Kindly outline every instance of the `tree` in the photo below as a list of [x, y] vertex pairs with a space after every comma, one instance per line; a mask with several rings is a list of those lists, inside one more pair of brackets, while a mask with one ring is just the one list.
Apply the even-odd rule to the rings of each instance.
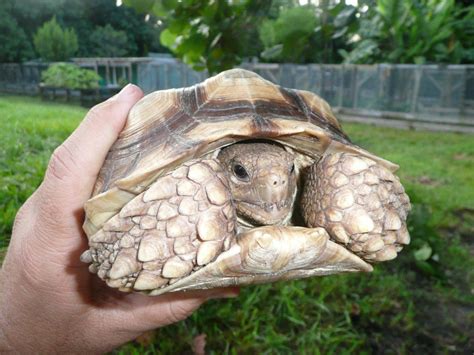
[[[159, 38], [160, 30], [155, 18], [151, 17], [149, 21], [145, 21], [145, 15], [137, 13], [134, 9], [124, 6], [116, 6], [116, 0], [0, 0], [0, 15], [2, 10], [7, 14], [6, 16], [18, 23], [18, 27], [23, 30], [32, 49], [33, 37], [41, 25], [55, 16], [58, 24], [63, 28], [73, 28], [77, 35], [79, 49], [75, 55], [80, 56], [95, 56], [96, 44], [91, 42], [91, 37], [97, 26], [103, 27], [108, 24], [118, 31], [123, 31], [127, 37], [127, 52], [123, 55], [132, 56], [144, 56], [150, 51], [169, 51], [158, 42], [153, 39]], [[10, 42], [16, 42], [16, 35], [5, 37], [5, 42], [1, 42], [3, 47], [8, 47]], [[34, 59], [34, 51], [32, 50], [26, 59]], [[0, 18], [2, 22], [8, 21]]]
[[18, 25], [17, 21], [13, 18], [4, 10], [0, 9], [0, 43], [3, 43], [0, 47], [0, 62], [20, 62], [29, 59], [33, 56], [33, 51], [31, 43], [22, 28]]
[[[203, 1], [143, 0], [124, 0], [124, 4], [134, 7], [138, 11], [151, 13], [160, 18], [163, 23], [163, 30], [160, 36], [161, 43], [168, 48], [178, 57], [195, 69], [200, 70], [207, 68], [210, 73], [230, 68], [240, 63], [243, 56], [249, 53], [248, 48], [249, 43], [258, 41], [257, 26], [265, 16], [271, 5], [271, 1], [236, 1], [218, 0], [211, 2]], [[259, 45], [253, 47], [258, 49]]]
[[46, 22], [37, 32], [34, 37], [34, 43], [36, 50], [41, 57], [42, 58], [47, 61], [62, 61], [70, 59], [77, 51], [78, 47], [77, 35], [73, 29], [62, 29], [57, 22], [54, 16], [50, 21]]
[[90, 42], [93, 46], [93, 50], [92, 54], [99, 57], [120, 57], [126, 55], [128, 51], [128, 39], [126, 33], [122, 31], [115, 30], [111, 25], [107, 24], [105, 27], [98, 26], [91, 35]]
[[[81, 45], [80, 55], [85, 56], [91, 56], [95, 49], [95, 45], [89, 39], [96, 27], [99, 26], [103, 27], [108, 25], [112, 26], [114, 30], [123, 31], [127, 37], [126, 56], [144, 56], [150, 51], [169, 51], [153, 39], [160, 36], [160, 28], [157, 24], [156, 18], [152, 16], [146, 21], [144, 13], [139, 13], [132, 8], [125, 6], [116, 6], [116, 0], [82, 0], [81, 2], [85, 12], [83, 18], [71, 17], [71, 20], [67, 19], [76, 29], [83, 25], [82, 30], [84, 34]], [[74, 18], [74, 23], [70, 22]]]

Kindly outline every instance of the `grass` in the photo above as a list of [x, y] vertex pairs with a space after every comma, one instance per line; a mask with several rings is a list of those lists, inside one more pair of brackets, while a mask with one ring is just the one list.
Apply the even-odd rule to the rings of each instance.
[[[414, 205], [409, 222], [412, 242], [395, 261], [378, 265], [372, 274], [335, 276], [243, 288], [240, 297], [234, 300], [211, 301], [187, 320], [154, 332], [117, 350], [119, 354], [158, 353], [190, 353], [193, 337], [205, 333], [208, 353], [285, 353], [296, 352], [316, 354], [323, 353], [430, 353], [473, 352], [474, 340], [471, 333], [474, 328], [473, 242], [474, 228], [474, 146], [472, 136], [458, 134], [406, 131], [355, 124], [345, 124], [344, 128], [357, 144], [400, 165], [399, 175]], [[0, 245], [8, 245], [12, 222], [17, 209], [40, 183], [49, 157], [54, 149], [76, 127], [86, 110], [73, 106], [44, 103], [32, 98], [0, 97], [0, 211]]]

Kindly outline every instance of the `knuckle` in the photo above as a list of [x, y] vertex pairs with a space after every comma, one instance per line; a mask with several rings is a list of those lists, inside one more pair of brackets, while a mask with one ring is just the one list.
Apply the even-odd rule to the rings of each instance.
[[[109, 99], [91, 108], [86, 117], [84, 124], [86, 127], [94, 129], [103, 125], [106, 120], [106, 127], [113, 127], [113, 131], [120, 131], [123, 125], [120, 120], [112, 119], [108, 119], [114, 117], [124, 111], [124, 106], [121, 102], [117, 100]], [[102, 134], [101, 129], [99, 129], [97, 133]]]
[[34, 206], [32, 206], [32, 202], [30, 197], [18, 210], [14, 220], [12, 232], [12, 237], [15, 235], [17, 230], [22, 226], [29, 223], [29, 222], [32, 218], [31, 217], [33, 211], [34, 213]]
[[109, 106], [108, 101], [104, 101], [104, 102], [98, 104], [92, 107], [87, 114], [87, 117], [90, 119], [94, 119], [95, 117], [99, 117], [103, 115], [107, 110], [108, 106]]
[[112, 110], [116, 107], [117, 103], [113, 101], [105, 101], [92, 107], [87, 114], [85, 122], [89, 124], [101, 119], [105, 116], [109, 115], [111, 110]]
[[167, 323], [169, 324], [176, 323], [183, 320], [187, 318], [201, 305], [201, 301], [197, 300], [189, 300], [181, 302], [172, 302], [168, 303], [168, 316]]

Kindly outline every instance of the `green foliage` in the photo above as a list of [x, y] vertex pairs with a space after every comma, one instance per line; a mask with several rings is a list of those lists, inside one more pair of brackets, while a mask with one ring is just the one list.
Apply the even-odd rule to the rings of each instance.
[[267, 20], [263, 22], [259, 30], [260, 38], [266, 50], [261, 54], [264, 59], [289, 62], [304, 62], [303, 53], [311, 53], [312, 49], [309, 41], [314, 32], [317, 21], [314, 8], [310, 6], [296, 7], [283, 10], [276, 20]]
[[[96, 44], [91, 41], [92, 35], [97, 27], [111, 26], [117, 31], [123, 31], [127, 37], [126, 51], [125, 56], [145, 56], [149, 51], [162, 52], [168, 50], [159, 43], [160, 28], [156, 24], [156, 19], [152, 16], [149, 21], [145, 21], [145, 16], [126, 6], [116, 6], [116, 0], [0, 0], [0, 27], [7, 26], [9, 19], [17, 22], [19, 27], [26, 35], [26, 41], [22, 41], [26, 46], [33, 47], [32, 38], [42, 24], [55, 16], [58, 23], [61, 27], [74, 29], [78, 38], [78, 50], [75, 55], [80, 56], [95, 56]], [[2, 48], [9, 48], [19, 41], [20, 36], [9, 35], [2, 38]], [[32, 50], [24, 54], [22, 59], [34, 59], [36, 53]], [[0, 35], [10, 32], [1, 30]], [[1, 14], [5, 12], [5, 20]]]
[[34, 41], [35, 49], [44, 61], [62, 61], [70, 59], [77, 51], [78, 47], [77, 35], [73, 29], [62, 29], [57, 22], [54, 16], [50, 21], [46, 22], [37, 32], [34, 37]]
[[457, 22], [456, 20], [453, 26], [455, 35], [457, 40], [456, 54], [462, 63], [474, 63], [474, 6], [471, 6], [458, 10]]
[[163, 20], [164, 28], [160, 36], [161, 43], [168, 48], [178, 57], [197, 70], [207, 69], [211, 73], [231, 68], [241, 62], [242, 56], [248, 53], [247, 47], [257, 36], [257, 26], [260, 18], [263, 18], [272, 2], [236, 1], [217, 0], [212, 2], [202, 1], [140, 0], [124, 0], [124, 4], [134, 7], [138, 11], [150, 12]]
[[117, 31], [121, 31], [125, 33], [127, 37], [127, 42], [125, 46], [126, 52], [123, 56], [146, 56], [149, 51], [158, 52], [167, 52], [169, 51], [154, 39], [159, 38], [161, 29], [156, 23], [157, 19], [152, 15], [147, 22], [145, 19], [145, 15], [137, 12], [132, 8], [125, 6], [116, 7], [116, 1], [112, 0], [88, 0], [79, 2], [84, 10], [84, 15], [76, 18], [74, 26], [82, 29], [81, 32], [84, 33], [81, 46], [80, 55], [85, 56], [91, 56], [95, 49], [95, 44], [92, 44], [89, 37], [97, 26], [105, 27], [109, 25]]
[[[0, 5], [0, 61], [16, 61], [33, 59], [32, 38], [42, 24], [55, 16], [60, 27], [74, 29], [77, 35], [78, 49], [75, 55], [82, 56], [114, 55], [121, 56], [142, 56], [151, 51], [158, 52], [169, 51], [196, 69], [207, 69], [213, 73], [236, 65], [247, 58], [259, 57], [265, 61], [308, 63], [374, 63], [380, 62], [425, 63], [437, 62], [474, 63], [474, 7], [466, 1], [446, 0], [359, 0], [357, 9], [341, 1], [321, 0], [317, 6], [301, 6], [298, 0], [253, 1], [249, 0], [230, 1], [224, 0], [209, 1], [145, 0], [124, 0], [125, 6], [116, 6], [116, 0], [1, 0]], [[58, 46], [55, 41], [45, 41], [42, 46]], [[145, 13], [151, 14], [149, 20], [145, 21]], [[67, 55], [54, 60], [66, 60]]]
[[444, 62], [457, 63], [472, 60], [474, 41], [472, 37], [474, 33], [474, 11], [472, 7], [462, 10], [456, 5], [455, 0], [378, 0], [376, 6], [369, 7], [369, 11], [361, 20], [360, 40], [356, 42], [354, 49], [350, 52], [341, 49], [341, 53], [345, 58], [345, 62], [352, 63], [376, 63], [380, 62], [401, 63], [413, 63], [422, 64], [428, 62]]
[[338, 63], [342, 57], [338, 54], [337, 49], [345, 48], [349, 37], [357, 30], [356, 15], [357, 11], [355, 7], [341, 3], [329, 6], [328, 2], [322, 2], [321, 8], [316, 8], [312, 6], [301, 6], [281, 9], [277, 19], [264, 21], [259, 30], [260, 38], [266, 50], [261, 54], [262, 58], [269, 61], [303, 63]]
[[0, 62], [19, 62], [32, 57], [33, 53], [32, 46], [23, 29], [18, 24], [16, 20], [10, 16], [8, 12], [0, 8]]
[[81, 68], [76, 65], [69, 63], [57, 63], [50, 65], [48, 69], [42, 73], [42, 80], [44, 84], [48, 86], [75, 89], [87, 89], [98, 88], [98, 84], [100, 77], [95, 71]]
[[[352, 274], [244, 287], [238, 299], [209, 301], [187, 320], [158, 330], [150, 343], [130, 343], [113, 353], [122, 354], [157, 353], [169, 354], [191, 353], [192, 338], [200, 334], [207, 334], [206, 353], [244, 354], [249, 353], [412, 353], [429, 354], [433, 353], [470, 352], [474, 301], [472, 286], [474, 279], [474, 258], [470, 254], [474, 224], [474, 195], [472, 175], [474, 168], [474, 148], [471, 135], [434, 132], [410, 131], [356, 124], [344, 124], [344, 128], [357, 144], [400, 165], [399, 175], [414, 205], [408, 222], [412, 240], [395, 261], [378, 264], [372, 274]], [[19, 207], [41, 182], [47, 162], [54, 148], [62, 142], [78, 124], [87, 111], [79, 107], [45, 103], [33, 98], [17, 97], [0, 97], [0, 153], [0, 244], [7, 247], [14, 217]]]
[[127, 36], [125, 32], [116, 30], [109, 24], [105, 25], [107, 26], [102, 27], [98, 26], [93, 32], [90, 39], [90, 42], [93, 47], [93, 52], [90, 54], [100, 57], [121, 57], [126, 55], [129, 50], [127, 49], [128, 45], [128, 40]]

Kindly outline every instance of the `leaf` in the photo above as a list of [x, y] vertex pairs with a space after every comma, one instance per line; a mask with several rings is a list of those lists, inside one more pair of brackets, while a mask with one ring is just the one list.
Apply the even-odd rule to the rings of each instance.
[[197, 33], [185, 38], [180, 44], [178, 50], [188, 56], [188, 58], [198, 58], [202, 56], [204, 51], [205, 51], [207, 42], [205, 37]]
[[160, 17], [165, 18], [168, 16], [169, 12], [167, 9], [165, 9], [161, 3], [162, 2], [156, 2], [150, 11], [150, 12], [157, 17]]
[[343, 28], [334, 33], [331, 38], [336, 39], [341, 37], [348, 31], [348, 27], [343, 27]]
[[355, 16], [356, 12], [356, 8], [352, 6], [347, 6], [338, 14], [334, 20], [334, 25], [339, 28], [347, 25], [353, 16]]
[[414, 252], [414, 256], [417, 261], [425, 261], [429, 259], [432, 254], [432, 249], [428, 244], [424, 244], [422, 247]]
[[174, 10], [177, 6], [179, 1], [177, 0], [161, 0], [162, 5], [164, 9], [169, 10]]
[[137, 12], [142, 13], [146, 13], [150, 12], [153, 8], [155, 3], [155, 0], [123, 0], [123, 4], [130, 7], [134, 8]]
[[283, 45], [281, 44], [277, 44], [270, 48], [269, 48], [261, 53], [262, 58], [268, 60], [276, 58], [282, 54], [283, 49]]
[[424, 261], [416, 261], [416, 265], [418, 269], [419, 269], [425, 274], [431, 276], [436, 276], [440, 277], [441, 276], [439, 272], [437, 271], [435, 267], [428, 262]]
[[160, 42], [165, 46], [169, 48], [174, 48], [176, 44], [176, 38], [177, 36], [168, 29], [166, 29], [160, 33]]

